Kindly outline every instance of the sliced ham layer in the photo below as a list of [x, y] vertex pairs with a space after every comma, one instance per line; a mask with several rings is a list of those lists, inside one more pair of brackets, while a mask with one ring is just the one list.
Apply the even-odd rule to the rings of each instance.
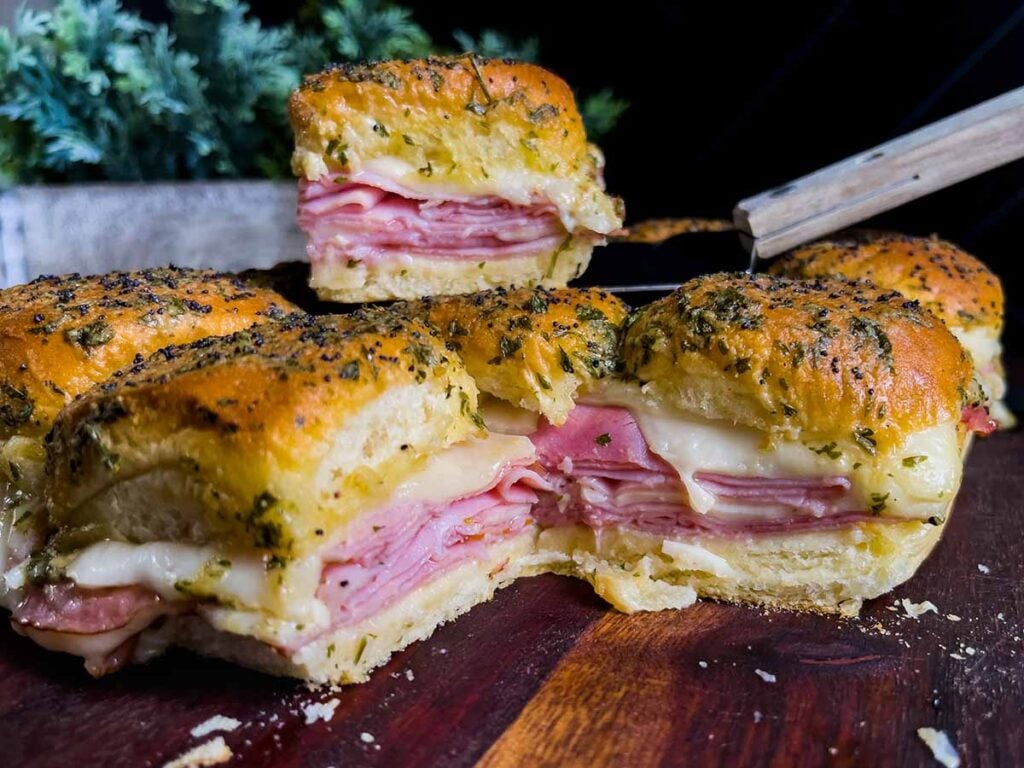
[[85, 589], [67, 580], [58, 583], [39, 585], [30, 585], [14, 610], [11, 617], [13, 627], [47, 649], [75, 654], [83, 657], [88, 671], [96, 677], [115, 671], [130, 661], [140, 632], [162, 616], [178, 613], [185, 609], [185, 604], [165, 600], [150, 590], [137, 586]]
[[352, 624], [378, 612], [444, 571], [470, 559], [485, 556], [487, 547], [511, 538], [520, 533], [532, 522], [531, 511], [538, 498], [535, 490], [550, 487], [535, 471], [522, 467], [511, 467], [499, 478], [493, 487], [477, 495], [448, 504], [393, 508], [366, 521], [351, 539], [325, 555], [326, 564], [318, 596], [331, 609], [335, 626]]
[[631, 412], [621, 407], [578, 405], [563, 426], [557, 428], [545, 422], [531, 438], [554, 491], [543, 495], [534, 515], [543, 526], [579, 522], [598, 530], [616, 525], [666, 535], [700, 531], [744, 534], [850, 522], [871, 517], [855, 500], [848, 478], [837, 476], [786, 478], [742, 477], [710, 472], [695, 474], [695, 480], [715, 497], [714, 514], [700, 515], [689, 506], [687, 492], [675, 469], [651, 451]]
[[698, 473], [695, 477], [699, 484], [716, 497], [715, 510], [742, 517], [765, 517], [792, 518], [799, 515], [822, 518], [863, 511], [851, 492], [851, 483], [847, 478], [840, 476], [825, 476], [818, 478], [783, 478], [741, 477], [715, 473]]
[[560, 468], [564, 464], [568, 474], [575, 476], [593, 475], [608, 479], [631, 480], [649, 480], [654, 476], [675, 477], [676, 473], [670, 465], [651, 451], [635, 419], [626, 408], [594, 406], [580, 404], [575, 407], [564, 425], [556, 427], [545, 420], [530, 438], [535, 445], [540, 463], [547, 468]]
[[[482, 491], [447, 503], [417, 504], [392, 507], [365, 519], [352, 532], [349, 540], [324, 553], [322, 581], [317, 593], [330, 609], [334, 627], [357, 622], [390, 605], [448, 569], [472, 559], [486, 557], [487, 547], [515, 536], [532, 523], [531, 511], [538, 499], [536, 490], [550, 487], [538, 473], [524, 466], [508, 465]], [[162, 616], [192, 610], [191, 601], [169, 601], [140, 586], [85, 589], [68, 580], [53, 584], [29, 585], [12, 614], [13, 625], [45, 647], [84, 656], [87, 668], [96, 676], [112, 671], [129, 661], [137, 634]]]
[[164, 601], [153, 592], [137, 586], [96, 589], [84, 589], [69, 581], [30, 588], [12, 613], [12, 621], [35, 629], [74, 634], [98, 634], [122, 628], [131, 622], [139, 613], [155, 611]]
[[351, 261], [371, 264], [407, 257], [424, 257], [459, 260], [488, 260], [550, 252], [559, 246], [566, 234], [555, 207], [548, 203], [517, 205], [496, 197], [482, 197], [467, 199], [423, 199], [379, 177], [361, 174], [339, 183], [330, 179], [315, 181], [300, 180], [298, 224], [309, 236], [307, 251], [313, 264], [326, 262], [347, 264]]
[[981, 406], [970, 406], [964, 408], [962, 412], [962, 420], [969, 430], [986, 436], [998, 429], [998, 425], [995, 420], [991, 418], [988, 408]]

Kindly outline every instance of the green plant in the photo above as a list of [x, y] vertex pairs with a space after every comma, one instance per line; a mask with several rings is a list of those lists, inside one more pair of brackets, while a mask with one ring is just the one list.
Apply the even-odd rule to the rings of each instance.
[[[0, 183], [62, 181], [282, 176], [287, 174], [291, 140], [285, 110], [288, 93], [299, 84], [303, 72], [317, 71], [328, 61], [423, 56], [433, 51], [444, 52], [404, 8], [379, 0], [338, 0], [307, 3], [297, 23], [268, 28], [249, 15], [248, 5], [238, 0], [169, 0], [170, 25], [154, 25], [121, 8], [119, 0], [60, 0], [53, 12], [18, 11], [12, 29], [0, 27]], [[491, 56], [536, 59], [539, 49], [534, 38], [518, 43], [490, 29], [475, 38], [459, 30], [452, 36], [459, 47]], [[604, 90], [584, 100], [582, 111], [594, 136], [609, 129], [626, 105]]]
[[529, 37], [518, 43], [501, 32], [485, 28], [477, 39], [463, 30], [456, 30], [453, 34], [454, 39], [463, 52], [474, 52], [486, 57], [499, 58], [511, 58], [526, 61], [536, 61], [539, 56], [539, 41], [534, 37]]
[[411, 11], [372, 0], [338, 0], [336, 7], [328, 7], [321, 10], [320, 16], [324, 33], [325, 61], [341, 60], [352, 61], [372, 59], [410, 58], [426, 56], [432, 51], [431, 37], [412, 18]]
[[629, 102], [615, 96], [611, 89], [603, 89], [584, 98], [580, 106], [580, 110], [589, 135], [595, 137], [605, 135], [612, 129], [629, 106]]

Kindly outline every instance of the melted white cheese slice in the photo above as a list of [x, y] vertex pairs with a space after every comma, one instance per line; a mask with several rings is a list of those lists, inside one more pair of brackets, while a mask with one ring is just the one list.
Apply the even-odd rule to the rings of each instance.
[[80, 586], [90, 588], [138, 585], [149, 589], [168, 599], [179, 599], [192, 592], [217, 594], [220, 598], [250, 605], [259, 604], [265, 586], [267, 569], [262, 557], [251, 553], [229, 553], [213, 547], [169, 542], [152, 542], [140, 544], [105, 541], [84, 548], [67, 566], [66, 575]]
[[519, 435], [528, 436], [537, 431], [540, 419], [539, 413], [517, 406], [489, 395], [484, 394], [480, 398], [478, 411], [488, 427], [493, 433], [500, 433], [504, 435]]
[[[874, 507], [882, 516], [925, 520], [932, 516], [943, 517], [961, 482], [962, 462], [956, 422], [946, 422], [910, 435], [901, 447], [885, 456], [872, 457], [850, 440], [839, 440], [826, 452], [823, 445], [789, 441], [770, 442], [765, 433], [719, 420], [704, 419], [663, 406], [635, 385], [608, 380], [599, 391], [586, 395], [587, 403], [624, 406], [630, 410], [652, 450], [674, 467], [687, 489], [693, 510], [707, 515], [715, 505], [715, 496], [703, 488], [694, 476], [702, 471], [740, 476], [774, 478], [840, 476], [848, 477], [865, 513]], [[715, 514], [728, 514], [728, 507], [720, 507]], [[741, 510], [749, 518], [749, 509]]]
[[971, 357], [973, 361], [977, 377], [983, 388], [987, 397], [993, 400], [1000, 400], [1005, 395], [1006, 389], [1005, 377], [1001, 375], [999, 362], [1002, 352], [1000, 337], [991, 328], [979, 327], [968, 330], [950, 327], [951, 331]]
[[[329, 611], [315, 596], [323, 566], [318, 555], [292, 562], [284, 569], [268, 568], [265, 556], [253, 551], [228, 551], [217, 547], [170, 542], [129, 543], [104, 541], [82, 549], [66, 567], [66, 575], [82, 587], [93, 588], [140, 585], [170, 600], [193, 596], [216, 599], [221, 605], [263, 610], [289, 622], [302, 625], [305, 630], [329, 623]], [[467, 440], [426, 459], [420, 469], [398, 486], [386, 505], [450, 500], [470, 495], [489, 485], [504, 467], [512, 463], [531, 463], [535, 455], [532, 443], [525, 437], [492, 434], [485, 438]], [[249, 621], [262, 622], [260, 611], [249, 614]], [[289, 638], [279, 629], [272, 634], [277, 641]], [[251, 625], [246, 627], [246, 634], [258, 634]]]
[[472, 438], [428, 457], [419, 469], [400, 484], [387, 502], [387, 506], [418, 502], [442, 502], [471, 495], [490, 485], [505, 466], [512, 464], [530, 464], [535, 458], [535, 448], [527, 437], [492, 433], [484, 438]]

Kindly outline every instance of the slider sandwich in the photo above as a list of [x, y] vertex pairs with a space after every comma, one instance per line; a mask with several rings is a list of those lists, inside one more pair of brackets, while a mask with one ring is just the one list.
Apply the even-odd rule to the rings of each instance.
[[[250, 286], [236, 277], [207, 270], [181, 269], [170, 267], [87, 277], [72, 275], [42, 277], [28, 284], [0, 291], [0, 487], [4, 503], [0, 516], [0, 572], [25, 560], [41, 521], [39, 492], [45, 456], [43, 439], [60, 410], [94, 384], [107, 379], [113, 372], [170, 344], [185, 343], [213, 334], [229, 333], [282, 314], [291, 306], [274, 292]], [[0, 596], [7, 592], [0, 581]]]
[[[481, 410], [491, 428], [530, 436], [545, 484], [533, 514], [540, 528], [532, 567], [585, 577], [614, 607], [628, 611], [683, 607], [703, 596], [790, 608], [856, 614], [863, 600], [882, 594], [909, 578], [938, 541], [961, 480], [963, 444], [979, 404], [970, 399], [972, 371], [968, 357], [945, 327], [917, 303], [870, 285], [831, 280], [797, 281], [774, 277], [718, 274], [691, 280], [674, 294], [634, 313], [623, 335], [621, 363], [601, 344], [593, 348], [596, 370], [622, 369], [618, 376], [586, 377], [573, 401], [553, 407], [497, 380], [481, 380], [481, 389], [504, 402], [500, 420]], [[552, 304], [543, 290], [444, 299], [430, 312], [471, 369], [502, 365], [548, 375], [563, 354], [545, 339], [553, 326], [565, 331], [592, 321], [613, 328], [622, 311], [611, 298], [566, 291], [556, 307], [564, 315], [550, 325], [539, 323], [529, 308]], [[532, 326], [539, 329], [544, 355], [526, 341], [498, 332]], [[543, 385], [533, 395], [554, 393]]]
[[[898, 291], [910, 299], [918, 301], [944, 323], [970, 354], [991, 415], [1002, 429], [1012, 427], [1016, 420], [1003, 401], [1006, 391], [1000, 337], [1003, 329], [1004, 295], [1000, 280], [978, 259], [951, 243], [934, 236], [927, 238], [864, 230], [855, 230], [800, 247], [772, 262], [769, 271], [774, 274], [798, 278], [834, 277], [869, 281], [882, 288]], [[978, 413], [978, 426], [983, 427], [986, 418]]]
[[307, 233], [312, 285], [322, 299], [354, 302], [464, 293], [500, 286], [525, 285], [562, 286], [585, 270], [593, 247], [622, 225], [621, 202], [604, 193], [601, 152], [588, 142], [571, 90], [562, 79], [534, 65], [466, 56], [337, 66], [307, 78], [290, 99], [290, 115], [295, 134], [293, 169], [299, 177], [299, 226]]
[[46, 542], [6, 578], [17, 589], [13, 627], [47, 648], [80, 655], [94, 675], [147, 659], [176, 644], [272, 673], [318, 681], [359, 682], [389, 655], [485, 599], [516, 576], [519, 561], [534, 551], [532, 511], [542, 480], [533, 468], [533, 445], [524, 437], [485, 434], [477, 409], [477, 388], [460, 361], [427, 325], [381, 311], [318, 318], [297, 314], [241, 332], [168, 348], [84, 394], [62, 412], [48, 438], [47, 489], [49, 524]]

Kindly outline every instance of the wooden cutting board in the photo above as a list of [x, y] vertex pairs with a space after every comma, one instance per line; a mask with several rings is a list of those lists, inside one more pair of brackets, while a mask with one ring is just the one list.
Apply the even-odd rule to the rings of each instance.
[[[859, 621], [704, 603], [685, 611], [627, 616], [610, 611], [581, 583], [551, 575], [522, 581], [393, 659], [366, 684], [337, 691], [316, 690], [181, 653], [93, 682], [74, 659], [44, 651], [0, 626], [0, 766], [158, 766], [200, 743], [188, 731], [214, 715], [233, 717], [243, 724], [223, 737], [235, 755], [231, 766], [583, 766], [619, 765], [935, 766], [915, 730], [925, 725], [947, 731], [968, 766], [1021, 764], [1024, 752], [1024, 434], [1019, 432], [980, 440], [972, 451], [964, 485], [944, 540], [912, 581], [868, 606]], [[333, 719], [307, 725], [304, 707], [337, 698]], [[893, 602], [931, 600], [940, 611], [911, 619]], [[775, 676], [768, 683], [756, 670]]]

